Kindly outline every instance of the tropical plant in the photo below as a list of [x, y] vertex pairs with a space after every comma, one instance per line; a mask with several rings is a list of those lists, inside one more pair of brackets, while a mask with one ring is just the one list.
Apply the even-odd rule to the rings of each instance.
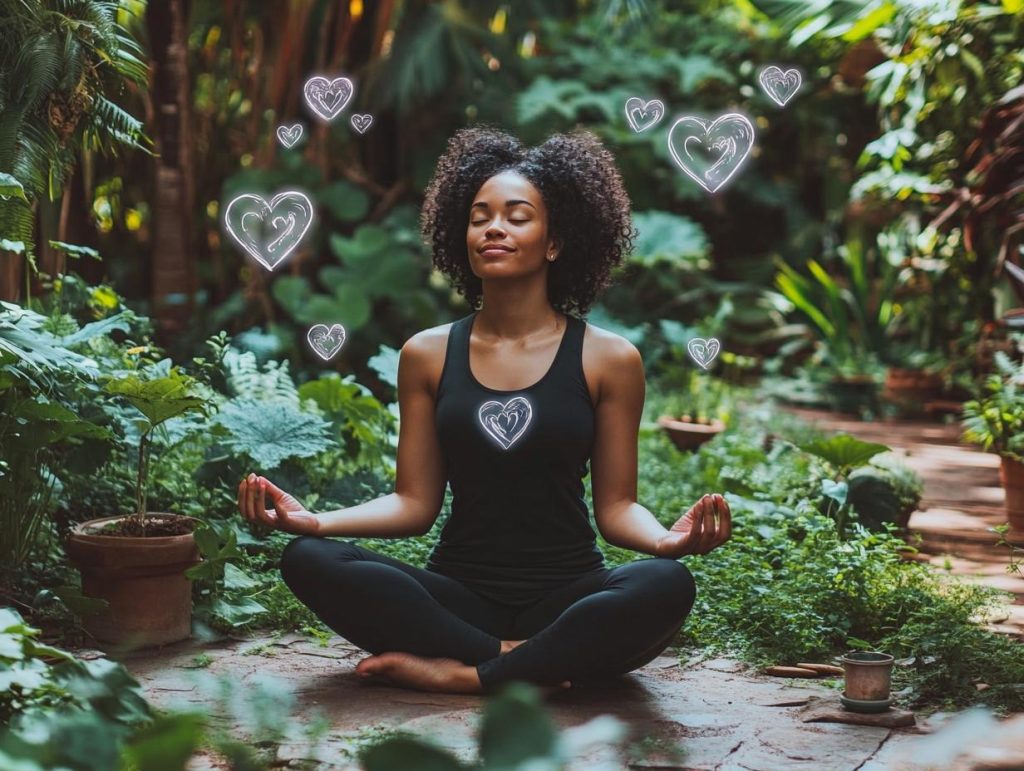
[[894, 292], [898, 282], [899, 271], [874, 249], [865, 249], [860, 238], [855, 237], [836, 249], [843, 271], [841, 275], [833, 277], [816, 259], [807, 260], [810, 279], [780, 259], [775, 259], [779, 272], [775, 278], [775, 285], [787, 300], [810, 320], [814, 332], [823, 344], [827, 361], [835, 371], [844, 374], [861, 374], [869, 363], [885, 360], [887, 347], [886, 329], [893, 315]]
[[832, 479], [822, 479], [820, 492], [828, 500], [826, 514], [835, 518], [838, 536], [841, 540], [845, 538], [846, 523], [852, 502], [849, 495], [851, 487], [850, 475], [853, 470], [867, 465], [874, 456], [890, 450], [886, 445], [865, 442], [849, 435], [840, 433], [825, 439], [818, 439], [798, 445], [800, 449], [820, 458], [828, 464], [834, 475]]
[[194, 379], [172, 366], [168, 358], [149, 370], [143, 370], [141, 378], [138, 373], [108, 376], [105, 381], [105, 391], [109, 394], [124, 397], [143, 416], [136, 425], [139, 435], [136, 483], [136, 504], [133, 517], [125, 523], [124, 529], [145, 536], [146, 528], [146, 501], [150, 443], [154, 432], [170, 419], [194, 410], [207, 411], [208, 401], [197, 393]]
[[1005, 352], [997, 351], [994, 357], [996, 371], [985, 379], [981, 395], [965, 403], [963, 408], [964, 439], [980, 444], [984, 449], [1024, 463], [1024, 363], [1014, 362]]
[[5, 567], [16, 568], [23, 562], [35, 540], [41, 520], [50, 509], [62, 486], [60, 479], [70, 468], [85, 474], [101, 465], [109, 454], [111, 434], [104, 426], [82, 415], [78, 395], [91, 390], [99, 375], [97, 361], [73, 350], [115, 330], [128, 331], [131, 314], [125, 311], [81, 327], [65, 318], [61, 333], [50, 332], [54, 320], [7, 302], [0, 303], [0, 556]]
[[0, 5], [0, 237], [0, 253], [24, 254], [35, 269], [33, 228], [35, 204], [44, 196], [54, 201], [60, 194], [77, 152], [109, 152], [118, 146], [147, 147], [142, 124], [107, 96], [127, 84], [144, 85], [149, 74], [140, 49], [118, 15], [131, 13], [129, 3], [95, 0], [68, 3], [63, 0], [1, 0]]

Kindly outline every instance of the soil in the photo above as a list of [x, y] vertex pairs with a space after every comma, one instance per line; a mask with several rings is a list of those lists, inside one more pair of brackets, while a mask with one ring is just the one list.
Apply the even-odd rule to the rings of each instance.
[[94, 535], [124, 536], [133, 537], [162, 537], [187, 534], [192, 532], [195, 524], [194, 520], [178, 515], [147, 515], [141, 525], [135, 517], [129, 517], [106, 525], [98, 529], [90, 529], [87, 534]]

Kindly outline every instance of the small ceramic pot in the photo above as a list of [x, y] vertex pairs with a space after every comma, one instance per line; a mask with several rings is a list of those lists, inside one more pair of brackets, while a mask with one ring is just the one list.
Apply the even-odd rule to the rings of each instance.
[[846, 654], [840, 660], [845, 672], [845, 697], [854, 702], [883, 702], [890, 699], [891, 679], [894, 657], [885, 653], [873, 651], [859, 651]]

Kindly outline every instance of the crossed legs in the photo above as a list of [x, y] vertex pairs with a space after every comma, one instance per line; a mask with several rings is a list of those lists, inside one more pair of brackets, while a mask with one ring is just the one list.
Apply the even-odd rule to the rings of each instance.
[[328, 627], [373, 655], [359, 664], [357, 674], [378, 673], [397, 683], [425, 690], [471, 693], [489, 692], [508, 680], [523, 680], [541, 685], [621, 674], [646, 664], [667, 647], [691, 610], [696, 591], [691, 573], [681, 562], [663, 558], [644, 559], [614, 568], [589, 573], [554, 590], [538, 602], [525, 608], [508, 607], [481, 597], [454, 579], [404, 563], [347, 541], [300, 535], [286, 546], [279, 565], [286, 584]]

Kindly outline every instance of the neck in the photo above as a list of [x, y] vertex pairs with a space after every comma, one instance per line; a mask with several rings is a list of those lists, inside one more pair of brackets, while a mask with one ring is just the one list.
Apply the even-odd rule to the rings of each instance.
[[522, 285], [516, 286], [510, 281], [503, 281], [498, 285], [494, 282], [484, 282], [482, 307], [477, 314], [475, 329], [489, 336], [508, 339], [521, 339], [534, 335], [548, 334], [563, 328], [566, 318], [551, 306], [546, 294], [546, 286], [540, 283], [538, 292]]

